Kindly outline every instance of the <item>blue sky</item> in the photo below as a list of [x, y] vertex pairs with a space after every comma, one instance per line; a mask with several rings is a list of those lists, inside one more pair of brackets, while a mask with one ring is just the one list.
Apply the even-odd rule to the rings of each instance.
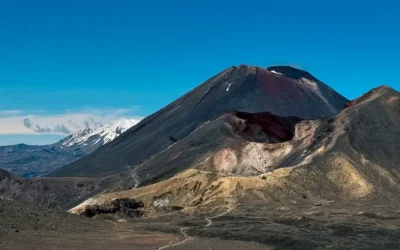
[[[143, 117], [159, 109], [218, 72], [232, 65], [249, 64], [265, 67], [278, 64], [289, 64], [305, 69], [347, 97], [354, 98], [376, 86], [386, 84], [399, 90], [398, 71], [400, 52], [400, 19], [397, 12], [400, 8], [400, 4], [395, 1], [307, 1], [278, 1], [258, 0], [254, 1], [216, 0], [189, 1], [185, 0], [121, 1], [94, 1], [90, 0], [46, 1], [15, 0], [0, 2], [0, 111], [15, 111], [16, 118], [25, 115], [46, 116], [79, 113], [91, 115], [90, 111], [105, 111], [126, 110], [120, 115]], [[5, 136], [0, 136], [0, 144], [7, 143]]]

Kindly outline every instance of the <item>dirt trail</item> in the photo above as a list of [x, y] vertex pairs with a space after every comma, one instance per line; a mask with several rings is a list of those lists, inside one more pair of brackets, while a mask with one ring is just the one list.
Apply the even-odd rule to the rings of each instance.
[[[157, 249], [164, 249], [177, 246], [182, 244], [186, 243], [186, 242], [194, 239], [195, 238], [190, 236], [184, 231], [190, 228], [188, 227], [183, 227], [179, 229], [181, 234], [186, 238], [183, 241], [172, 244], [172, 243], [165, 246], [163, 246]], [[207, 223], [205, 227], [208, 227], [212, 225], [212, 219], [218, 218], [223, 216], [231, 211], [232, 211], [233, 207], [228, 207], [227, 211], [224, 212], [220, 214], [211, 217], [207, 217], [203, 218], [207, 221]]]
[[188, 241], [193, 239], [194, 238], [190, 236], [184, 231], [188, 229], [189, 228], [180, 228], [180, 233], [186, 238], [183, 241], [175, 243], [173, 243], [157, 248], [160, 249], [164, 249], [177, 246], [187, 242]]
[[204, 227], [208, 227], [212, 225], [212, 219], [218, 218], [221, 217], [230, 212], [233, 210], [233, 207], [228, 207], [228, 210], [220, 214], [210, 217], [205, 217], [205, 219], [207, 222], [206, 226]]

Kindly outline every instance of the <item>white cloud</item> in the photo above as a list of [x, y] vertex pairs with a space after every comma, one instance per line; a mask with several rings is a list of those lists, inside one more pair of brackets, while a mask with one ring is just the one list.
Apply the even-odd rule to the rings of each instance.
[[16, 110], [8, 110], [0, 111], [0, 134], [62, 134], [66, 135], [88, 127], [96, 128], [121, 118], [124, 117], [137, 119], [139, 121], [143, 117], [132, 117], [132, 112], [136, 110], [136, 108], [124, 109], [90, 109], [88, 108], [80, 111], [74, 111], [70, 110], [59, 114], [47, 114], [43, 112], [38, 112], [34, 114]]
[[0, 117], [6, 117], [19, 115], [23, 113], [23, 111], [21, 110], [0, 110]]

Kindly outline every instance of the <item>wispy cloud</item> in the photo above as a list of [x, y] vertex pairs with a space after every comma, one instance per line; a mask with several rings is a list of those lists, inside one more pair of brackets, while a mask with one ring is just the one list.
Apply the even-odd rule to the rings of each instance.
[[23, 113], [23, 111], [21, 110], [0, 110], [0, 117], [6, 117], [19, 115]]
[[97, 128], [123, 117], [137, 119], [138, 121], [143, 118], [141, 117], [134, 116], [134, 112], [137, 110], [137, 106], [132, 108], [120, 109], [95, 109], [87, 108], [79, 110], [70, 110], [54, 114], [50, 114], [47, 112], [27, 112], [19, 110], [6, 110], [0, 111], [0, 134], [69, 134], [88, 127]]

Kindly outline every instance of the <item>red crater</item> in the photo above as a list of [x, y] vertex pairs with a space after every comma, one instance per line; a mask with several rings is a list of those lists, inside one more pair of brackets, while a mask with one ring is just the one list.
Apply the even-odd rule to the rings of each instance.
[[274, 141], [278, 142], [282, 142], [290, 140], [294, 137], [295, 129], [295, 125], [302, 119], [295, 117], [283, 117], [277, 116], [269, 112], [255, 113], [249, 113], [237, 111], [231, 111], [231, 115], [246, 121], [244, 124], [235, 124], [234, 128], [234, 132], [238, 134], [244, 134], [251, 137], [254, 136], [254, 126], [260, 127], [265, 135], [267, 135], [268, 139]]

